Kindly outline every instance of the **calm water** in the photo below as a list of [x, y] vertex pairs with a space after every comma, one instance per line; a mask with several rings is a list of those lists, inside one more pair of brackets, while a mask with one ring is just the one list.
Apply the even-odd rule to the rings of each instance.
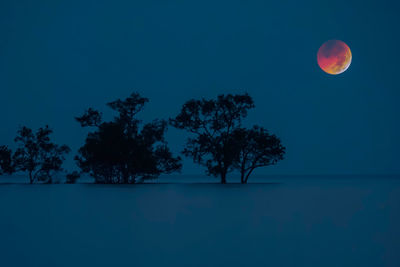
[[159, 184], [128, 186], [90, 185], [86, 184], [68, 185], [0, 185], [0, 266], [207, 266], [400, 266], [400, 181], [395, 177], [276, 177], [267, 181], [279, 183], [242, 185], [196, 184]]

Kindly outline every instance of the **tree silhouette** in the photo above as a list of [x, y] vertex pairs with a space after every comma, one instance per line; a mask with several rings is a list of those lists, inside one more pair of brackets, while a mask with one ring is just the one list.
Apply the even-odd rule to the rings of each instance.
[[117, 116], [111, 122], [103, 122], [101, 113], [93, 109], [89, 109], [80, 117], [75, 118], [83, 127], [95, 127], [94, 131], [89, 133], [84, 144], [79, 150], [78, 154], [75, 158], [82, 171], [88, 173], [94, 178], [96, 183], [135, 183], [158, 177], [161, 173], [170, 173], [181, 169], [181, 159], [173, 156], [169, 149], [165, 140], [164, 135], [167, 129], [167, 123], [162, 120], [155, 120], [140, 127], [141, 121], [136, 118], [137, 113], [143, 110], [144, 106], [148, 99], [141, 97], [138, 93], [134, 93], [124, 100], [118, 100], [108, 103], [109, 107], [117, 112]]
[[257, 168], [275, 164], [280, 160], [282, 160], [285, 152], [285, 147], [283, 147], [279, 138], [274, 135], [270, 135], [266, 129], [258, 126], [255, 126], [250, 129], [240, 128], [236, 129], [233, 134], [234, 145], [238, 150], [234, 161], [234, 165], [239, 171], [241, 175], [241, 183], [247, 183], [249, 177], [253, 171]]
[[80, 173], [76, 171], [72, 171], [74, 172], [69, 173], [66, 175], [66, 179], [65, 183], [68, 184], [75, 184], [76, 182], [80, 177]]
[[7, 174], [5, 173], [10, 174], [14, 172], [14, 167], [12, 161], [12, 151], [6, 146], [0, 146], [0, 175]]
[[219, 95], [216, 100], [191, 100], [185, 103], [180, 112], [174, 119], [170, 119], [170, 124], [179, 129], [183, 129], [195, 135], [195, 138], [189, 138], [183, 153], [187, 156], [192, 157], [194, 162], [202, 165], [207, 168], [207, 175], [220, 176], [220, 182], [225, 184], [227, 173], [233, 169], [233, 165], [237, 151], [232, 137], [232, 133], [241, 126], [242, 119], [246, 117], [248, 110], [254, 107], [253, 99], [247, 94], [239, 95], [229, 95]]
[[31, 184], [36, 181], [44, 181], [51, 184], [54, 173], [62, 170], [62, 164], [65, 159], [65, 156], [70, 150], [68, 146], [64, 145], [59, 146], [51, 142], [50, 137], [52, 130], [47, 126], [38, 129], [35, 134], [31, 129], [24, 126], [17, 133], [15, 141], [19, 146], [13, 156], [14, 165], [17, 171], [24, 171], [28, 172], [29, 178]]
[[91, 108], [90, 108], [80, 117], [76, 117], [75, 119], [80, 123], [82, 127], [95, 126], [99, 126], [101, 122], [102, 118], [102, 114], [99, 112]]

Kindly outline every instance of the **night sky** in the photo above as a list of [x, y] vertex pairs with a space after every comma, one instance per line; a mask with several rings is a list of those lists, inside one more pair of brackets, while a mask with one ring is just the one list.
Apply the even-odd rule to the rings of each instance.
[[[246, 121], [246, 125], [260, 124], [279, 136], [287, 149], [286, 159], [276, 166], [260, 169], [258, 174], [399, 174], [400, 168], [398, 152], [400, 148], [400, 122], [399, 42], [400, 6], [397, 1], [323, 1], [319, 0], [311, 1], [160, 1], [34, 1], [2, 0], [0, 6], [0, 143], [14, 146], [12, 141], [19, 126], [25, 125], [35, 128], [49, 124], [54, 130], [55, 142], [68, 144], [73, 149], [65, 166], [70, 169], [76, 168], [72, 158], [83, 143], [86, 133], [73, 118], [89, 107], [98, 108], [110, 118], [113, 114], [104, 106], [107, 102], [128, 96], [134, 90], [151, 100], [140, 117], [146, 121], [175, 116], [183, 103], [192, 98], [212, 98], [224, 93], [248, 93], [254, 98], [256, 106]], [[318, 67], [316, 57], [319, 47], [329, 39], [340, 39], [349, 45], [353, 55], [352, 64], [346, 72], [337, 76], [326, 74]], [[170, 128], [166, 138], [175, 153], [182, 150], [187, 133]], [[185, 159], [182, 174], [202, 174], [205, 170]]]

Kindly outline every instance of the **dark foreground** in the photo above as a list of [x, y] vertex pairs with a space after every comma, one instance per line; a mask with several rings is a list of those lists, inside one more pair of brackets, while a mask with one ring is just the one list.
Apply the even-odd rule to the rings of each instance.
[[40, 267], [71, 266], [318, 266], [400, 266], [400, 179], [378, 177], [374, 179], [295, 179], [273, 184], [228, 185], [208, 184], [163, 184], [128, 186], [80, 185], [0, 185], [0, 266], [36, 266]]

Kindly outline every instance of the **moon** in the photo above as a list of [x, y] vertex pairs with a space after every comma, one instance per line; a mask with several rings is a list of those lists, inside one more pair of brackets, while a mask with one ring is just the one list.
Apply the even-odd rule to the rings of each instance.
[[342, 73], [346, 71], [349, 67], [351, 63], [352, 59], [352, 54], [350, 49], [348, 45], [342, 41], [338, 40], [329, 40], [320, 47], [318, 51], [317, 58], [318, 64], [322, 70], [329, 74], [333, 75], [337, 75]]

